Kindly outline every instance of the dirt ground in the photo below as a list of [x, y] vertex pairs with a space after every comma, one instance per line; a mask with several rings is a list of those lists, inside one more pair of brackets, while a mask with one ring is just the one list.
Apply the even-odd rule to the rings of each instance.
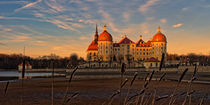
[[[34, 79], [24, 80], [23, 89], [21, 87], [21, 81], [9, 83], [8, 89], [6, 95], [4, 94], [6, 85], [6, 83], [0, 83], [0, 105], [17, 105], [21, 104], [21, 98], [23, 95], [23, 105], [51, 105], [52, 101], [51, 100], [51, 95], [52, 79], [48, 78], [44, 78], [42, 79]], [[87, 80], [83, 79], [81, 80], [73, 79], [68, 92], [69, 96], [70, 96], [76, 92], [80, 93], [75, 97], [73, 98], [66, 104], [71, 105], [101, 105], [105, 102], [107, 102], [114, 92], [119, 88], [120, 81], [119, 77], [114, 79], [91, 79]], [[156, 89], [156, 98], [166, 95], [170, 95], [173, 91], [177, 84], [177, 82], [167, 81], [157, 82], [159, 81], [152, 81], [149, 85], [148, 91], [147, 89], [144, 97], [144, 102], [151, 102], [152, 97], [154, 95]], [[54, 84], [54, 105], [62, 105], [63, 99], [65, 92], [68, 80], [64, 78], [56, 78]], [[206, 84], [193, 84], [192, 89], [196, 91], [192, 95], [192, 105], [198, 105], [201, 99], [206, 93], [210, 93], [210, 85]], [[133, 85], [130, 92], [129, 97], [134, 95], [142, 88], [144, 81], [142, 80], [136, 80]], [[188, 87], [188, 83], [182, 83], [178, 89], [175, 93], [180, 94], [187, 91]], [[176, 100], [174, 105], [180, 105], [183, 101], [186, 94], [176, 96]], [[155, 105], [168, 105], [169, 99], [170, 98], [166, 98], [156, 102]], [[130, 78], [124, 88], [123, 86], [121, 97], [125, 97], [127, 92], [128, 86], [130, 83]], [[119, 105], [119, 95], [116, 95], [113, 99], [113, 105]], [[210, 97], [204, 97], [204, 105], [210, 105]], [[141, 101], [141, 96], [140, 99]]]

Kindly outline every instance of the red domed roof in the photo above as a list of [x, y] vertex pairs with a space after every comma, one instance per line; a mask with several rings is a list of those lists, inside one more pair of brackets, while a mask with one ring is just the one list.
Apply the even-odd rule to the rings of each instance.
[[111, 34], [106, 31], [102, 32], [99, 36], [98, 41], [112, 41], [112, 37]]
[[165, 35], [160, 32], [158, 32], [158, 33], [154, 35], [152, 41], [155, 42], [167, 42], [166, 39]]
[[112, 37], [111, 34], [106, 31], [106, 24], [104, 27], [104, 32], [102, 32], [99, 36], [98, 41], [112, 41]]
[[98, 50], [98, 44], [94, 41], [92, 41], [92, 42], [89, 46], [87, 50], [87, 51], [94, 50]]
[[153, 37], [152, 41], [155, 42], [167, 42], [166, 37], [165, 35], [161, 33], [160, 28], [159, 26], [158, 31]]

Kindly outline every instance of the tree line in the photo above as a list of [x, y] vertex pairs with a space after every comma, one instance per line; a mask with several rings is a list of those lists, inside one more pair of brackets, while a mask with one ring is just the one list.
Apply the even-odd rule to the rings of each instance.
[[54, 63], [54, 67], [57, 68], [71, 68], [75, 67], [80, 64], [85, 62], [84, 58], [80, 57], [79, 58], [77, 54], [72, 54], [68, 57], [64, 57], [64, 58], [58, 56], [54, 54], [49, 55], [45, 56], [37, 57], [38, 58], [33, 58], [28, 56], [24, 56], [21, 54], [13, 54], [9, 55], [5, 54], [0, 54], [0, 69], [18, 69], [18, 65], [22, 63], [23, 61], [24, 60], [30, 64], [31, 64], [33, 69], [43, 69], [52, 68], [52, 63]]

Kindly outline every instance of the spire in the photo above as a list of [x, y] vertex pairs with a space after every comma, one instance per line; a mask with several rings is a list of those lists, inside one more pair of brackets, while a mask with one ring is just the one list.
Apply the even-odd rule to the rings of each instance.
[[97, 44], [98, 41], [98, 34], [97, 23], [96, 25], [96, 29], [94, 39]]
[[98, 35], [98, 31], [97, 24], [96, 25], [96, 30], [95, 34]]
[[104, 30], [105, 32], [107, 27], [105, 23], [104, 28]]
[[160, 25], [157, 30], [158, 32], [162, 32], [161, 31]]

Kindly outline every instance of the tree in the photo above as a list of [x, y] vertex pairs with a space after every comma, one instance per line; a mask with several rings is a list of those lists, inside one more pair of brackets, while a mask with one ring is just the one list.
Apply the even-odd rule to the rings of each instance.
[[69, 66], [74, 68], [74, 67], [78, 66], [79, 62], [78, 61], [78, 55], [76, 54], [71, 54], [69, 64]]

